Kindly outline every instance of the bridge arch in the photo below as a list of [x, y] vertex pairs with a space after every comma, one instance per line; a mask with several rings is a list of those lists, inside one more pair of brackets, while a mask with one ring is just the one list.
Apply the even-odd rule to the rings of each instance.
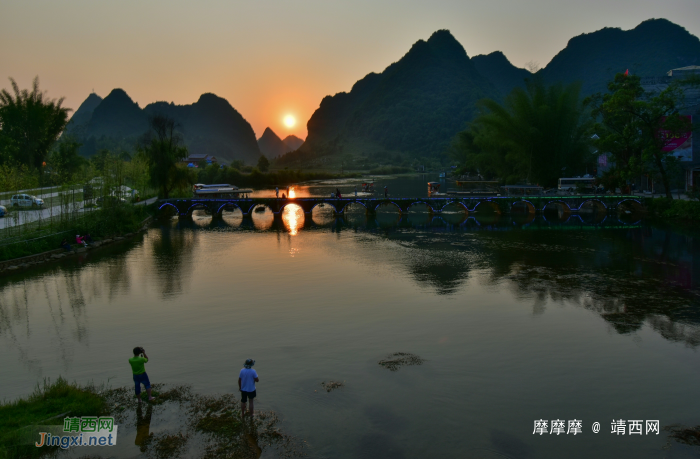
[[[319, 207], [325, 207], [326, 205], [330, 206], [333, 210], [333, 211], [337, 213], [338, 211], [334, 204], [330, 202], [325, 201], [321, 201], [316, 203], [315, 203], [311, 208], [309, 212], [313, 212], [313, 210]], [[283, 207], [287, 207], [285, 206], [294, 203], [288, 203]], [[282, 210], [281, 208], [280, 213]]]
[[425, 205], [430, 213], [434, 213], [436, 212], [434, 208], [428, 202], [424, 201], [417, 201], [408, 205], [406, 209], [408, 213], [414, 206], [421, 205]]
[[358, 205], [362, 206], [365, 210], [366, 212], [368, 209], [367, 207], [363, 202], [359, 201], [353, 201], [346, 203], [340, 212], [345, 213], [348, 208], [353, 205]]
[[490, 211], [496, 214], [500, 215], [501, 211], [497, 204], [490, 200], [482, 200], [477, 203], [471, 211], [472, 212], [477, 212], [477, 210], [480, 206], [482, 212], [486, 211], [486, 212]]
[[523, 199], [523, 200], [513, 202], [510, 209], [512, 213], [517, 214], [536, 215], [536, 207], [528, 200]]
[[583, 210], [587, 208], [592, 209], [599, 212], [607, 212], [607, 206], [601, 200], [597, 199], [589, 199], [581, 204], [577, 210], [579, 211]]
[[542, 214], [545, 219], [554, 217], [559, 220], [563, 222], [567, 221], [571, 214], [571, 208], [564, 201], [554, 200], [546, 203], [542, 210]]
[[252, 203], [248, 210], [247, 215], [252, 215], [257, 207], [261, 207], [265, 209], [267, 209], [274, 213], [273, 209], [268, 206], [267, 204], [263, 203]]
[[620, 201], [617, 205], [618, 209], [626, 210], [630, 210], [641, 213], [645, 210], [643, 205], [638, 199], [627, 198]]
[[216, 212], [216, 215], [221, 215], [224, 210], [228, 207], [232, 207], [235, 212], [235, 209], [240, 209], [241, 213], [245, 213], [244, 211], [237, 203], [233, 202], [226, 202], [219, 207]]
[[463, 202], [454, 200], [456, 201], [451, 201], [446, 203], [440, 210], [440, 212], [443, 212], [451, 206], [453, 206], [462, 210], [467, 214], [469, 213], [469, 209], [468, 208]]
[[393, 206], [397, 209], [399, 213], [403, 213], [401, 207], [397, 204], [392, 201], [385, 201], [377, 204], [375, 208], [375, 212], [381, 208], [379, 207], [388, 207]]
[[198, 210], [199, 209], [203, 210], [207, 210], [210, 208], [205, 204], [200, 202], [196, 202], [191, 205], [190, 206], [184, 214], [188, 216], [191, 216], [194, 210]]
[[160, 211], [166, 207], [167, 206], [175, 210], [176, 215], [180, 215], [180, 211], [178, 207], [171, 203], [167, 202], [163, 203], [158, 209]]

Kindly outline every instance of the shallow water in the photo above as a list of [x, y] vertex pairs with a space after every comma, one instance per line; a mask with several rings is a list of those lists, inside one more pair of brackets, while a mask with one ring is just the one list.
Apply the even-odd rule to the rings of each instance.
[[[260, 378], [256, 408], [274, 410], [283, 418], [282, 429], [308, 442], [307, 453], [314, 458], [380, 458], [468, 457], [481, 458], [697, 457], [698, 449], [673, 442], [666, 450], [667, 435], [611, 435], [611, 420], [660, 420], [660, 424], [699, 425], [696, 389], [700, 383], [700, 244], [696, 233], [610, 219], [595, 227], [574, 219], [566, 223], [480, 215], [465, 220], [458, 213], [440, 218], [418, 213], [403, 218], [387, 212], [369, 220], [361, 212], [338, 219], [322, 208], [311, 217], [291, 212], [278, 222], [267, 211], [247, 219], [229, 213], [219, 222], [197, 212], [193, 221], [163, 220], [133, 242], [102, 249], [86, 256], [0, 279], [0, 377], [3, 398], [27, 395], [38, 380], [59, 375], [82, 382], [105, 382], [118, 387], [132, 384], [127, 357], [136, 344], [145, 347], [151, 360], [146, 366], [152, 382], [192, 384], [195, 391], [205, 393], [233, 392], [244, 359], [254, 357]], [[534, 420], [582, 420], [582, 434], [533, 435]], [[394, 352], [410, 352], [426, 360], [423, 364], [390, 371], [377, 362]], [[137, 456], [133, 430], [120, 437], [119, 457]], [[327, 393], [320, 383], [331, 380], [344, 382], [344, 386]], [[150, 423], [152, 432], [165, 427], [168, 421]], [[593, 434], [591, 425], [599, 421], [602, 432]], [[320, 184], [310, 194], [329, 191]]]

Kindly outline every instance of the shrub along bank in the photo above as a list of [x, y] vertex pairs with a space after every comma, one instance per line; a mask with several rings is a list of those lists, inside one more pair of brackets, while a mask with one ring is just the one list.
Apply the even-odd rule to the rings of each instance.
[[44, 221], [40, 228], [36, 222], [27, 224], [26, 230], [22, 232], [21, 238], [15, 239], [8, 243], [0, 245], [0, 261], [28, 256], [60, 248], [60, 243], [65, 237], [71, 245], [75, 245], [75, 234], [89, 234], [96, 239], [114, 236], [137, 231], [144, 220], [150, 216], [149, 209], [144, 206], [137, 206], [125, 204], [98, 209], [84, 213], [80, 217], [61, 222], [47, 224]]
[[33, 393], [27, 398], [0, 404], [0, 458], [36, 458], [50, 451], [55, 452], [59, 447], [41, 448], [21, 444], [23, 439], [22, 428], [33, 425], [62, 425], [64, 416], [97, 416], [105, 414], [107, 410], [106, 400], [94, 386], [81, 387], [60, 377], [56, 381], [52, 382], [45, 380], [42, 386], [37, 385]]
[[649, 200], [645, 203], [650, 216], [670, 220], [700, 221], [700, 201], [692, 201], [664, 198], [655, 198]]

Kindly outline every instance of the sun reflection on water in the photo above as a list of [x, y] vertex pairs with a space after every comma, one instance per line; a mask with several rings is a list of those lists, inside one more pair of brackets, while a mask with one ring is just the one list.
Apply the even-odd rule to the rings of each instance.
[[290, 187], [289, 190], [289, 198], [296, 198], [295, 191], [294, 187]]
[[[301, 207], [295, 204], [290, 204], [285, 207], [283, 211], [282, 218], [284, 224], [286, 228], [292, 236], [297, 235], [299, 228], [303, 227], [304, 221], [304, 213]], [[291, 197], [293, 192], [290, 188], [290, 195]]]

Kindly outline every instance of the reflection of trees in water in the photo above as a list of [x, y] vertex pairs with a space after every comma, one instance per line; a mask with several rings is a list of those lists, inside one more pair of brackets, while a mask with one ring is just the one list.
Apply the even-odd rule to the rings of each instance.
[[161, 228], [161, 232], [154, 232], [151, 244], [155, 269], [159, 279], [159, 286], [162, 296], [166, 298], [182, 293], [183, 289], [183, 283], [189, 279], [193, 270], [193, 261], [192, 256], [196, 243], [196, 231], [167, 226]]
[[93, 254], [87, 258], [74, 260], [63, 264], [40, 267], [21, 275], [20, 280], [16, 277], [0, 285], [0, 338], [5, 338], [18, 353], [20, 359], [37, 377], [41, 375], [41, 359], [48, 355], [35, 356], [31, 345], [39, 332], [39, 339], [46, 339], [54, 353], [51, 357], [56, 358], [66, 367], [73, 361], [73, 343], [89, 344], [89, 329], [87, 305], [95, 303], [97, 299], [107, 298], [111, 300], [120, 293], [128, 293], [131, 285], [131, 274], [128, 264], [128, 253], [121, 248], [115, 247], [120, 252], [113, 254], [110, 250]]
[[516, 298], [533, 300], [533, 313], [542, 314], [548, 301], [572, 303], [599, 313], [619, 334], [634, 333], [646, 324], [666, 338], [693, 346], [700, 344], [700, 267], [695, 259], [700, 257], [699, 246], [693, 238], [669, 231], [649, 228], [636, 228], [631, 230], [553, 231], [548, 230], [455, 232], [419, 231], [400, 231], [385, 233], [388, 239], [412, 250], [397, 259], [388, 259], [390, 264], [403, 263], [406, 271], [420, 284], [429, 284], [440, 294], [454, 294], [472, 271], [478, 270], [484, 285], [508, 286]]

